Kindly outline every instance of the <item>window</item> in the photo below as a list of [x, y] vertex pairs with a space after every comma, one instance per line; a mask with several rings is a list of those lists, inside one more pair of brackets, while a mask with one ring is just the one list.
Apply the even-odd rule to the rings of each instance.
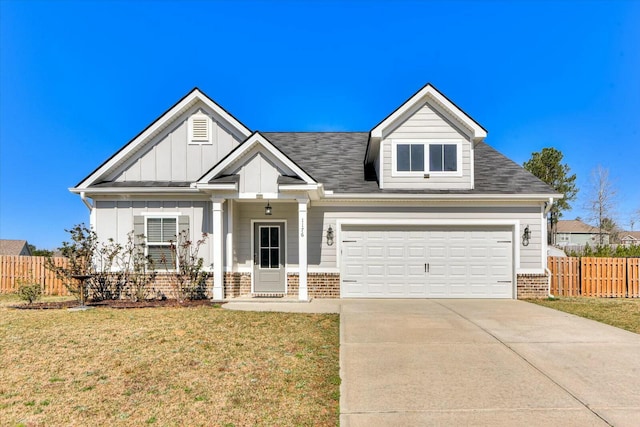
[[424, 172], [424, 144], [397, 144], [397, 170], [403, 172], [407, 171], [416, 172]]
[[392, 145], [393, 176], [423, 176], [427, 174], [436, 176], [441, 175], [454, 175], [458, 176], [462, 175], [459, 165], [461, 161], [461, 143], [456, 141], [451, 143], [439, 142], [431, 143], [414, 140], [395, 140]]
[[429, 168], [430, 172], [453, 172], [457, 171], [457, 146], [454, 144], [429, 144]]
[[147, 217], [146, 222], [147, 254], [152, 260], [156, 269], [167, 268], [175, 268], [175, 258], [170, 251], [171, 242], [175, 243], [177, 239], [177, 217]]
[[280, 230], [280, 226], [260, 226], [259, 230], [260, 232], [260, 242], [259, 240], [260, 248], [260, 269], [278, 269], [280, 265], [280, 239], [279, 234]]
[[209, 117], [201, 112], [198, 112], [190, 117], [188, 121], [188, 140], [189, 144], [208, 144], [212, 143], [211, 138], [211, 121]]

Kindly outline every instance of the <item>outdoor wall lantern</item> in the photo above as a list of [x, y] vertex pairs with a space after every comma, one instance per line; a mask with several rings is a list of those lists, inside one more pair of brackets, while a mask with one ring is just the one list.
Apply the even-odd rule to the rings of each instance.
[[522, 242], [523, 246], [527, 246], [529, 245], [529, 241], [531, 237], [531, 233], [528, 225], [527, 225], [524, 230], [522, 238]]
[[269, 200], [267, 204], [265, 207], [265, 215], [267, 216], [271, 216], [272, 214], [272, 207], [270, 205]]
[[332, 246], [334, 243], [334, 232], [331, 226], [329, 226], [327, 230], [326, 236], [327, 240], [327, 244], [328, 246]]

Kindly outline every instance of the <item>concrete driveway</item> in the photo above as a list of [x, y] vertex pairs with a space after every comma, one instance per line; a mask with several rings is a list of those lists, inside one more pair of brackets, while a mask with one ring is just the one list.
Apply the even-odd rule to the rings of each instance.
[[428, 425], [529, 426], [549, 425], [566, 426], [640, 426], [640, 335], [546, 308], [516, 300], [341, 300], [341, 426], [421, 426]]

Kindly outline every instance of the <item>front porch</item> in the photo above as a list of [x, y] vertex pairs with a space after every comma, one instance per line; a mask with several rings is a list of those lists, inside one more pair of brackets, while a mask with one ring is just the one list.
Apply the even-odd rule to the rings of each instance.
[[[340, 275], [337, 273], [307, 273], [307, 298], [300, 298], [299, 287], [299, 275], [295, 273], [291, 273], [287, 275], [287, 292], [283, 295], [288, 299], [293, 298], [306, 301], [312, 298], [340, 298]], [[249, 297], [253, 298], [258, 294], [252, 293], [251, 282], [251, 277], [250, 273], [242, 273], [226, 272], [224, 278], [224, 300]]]
[[[314, 224], [310, 227], [308, 220], [309, 198], [284, 198], [273, 195], [273, 199], [257, 197], [252, 199], [212, 198], [212, 213], [213, 231], [210, 243], [213, 275], [212, 298], [218, 300], [248, 296], [281, 295], [306, 300], [313, 298], [340, 298], [340, 275], [336, 272], [309, 272], [309, 255], [310, 245], [315, 260], [326, 241], [326, 230], [323, 224]], [[310, 244], [308, 237], [311, 228], [314, 235]]]

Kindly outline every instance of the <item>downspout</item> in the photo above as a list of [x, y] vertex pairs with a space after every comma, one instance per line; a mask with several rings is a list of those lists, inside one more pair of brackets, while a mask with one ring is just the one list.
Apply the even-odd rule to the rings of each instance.
[[86, 194], [85, 192], [80, 192], [80, 195], [81, 199], [85, 205], [86, 205], [90, 212], [91, 212], [93, 208], [93, 204], [92, 206], [87, 199]]
[[[551, 299], [555, 298], [551, 293], [551, 272], [548, 268], [548, 265], [545, 266], [545, 271], [547, 276], [548, 286], [548, 298], [552, 298]], [[545, 210], [544, 208], [545, 222], [546, 220], [546, 216], [549, 212], [553, 205], [554, 200], [553, 197], [550, 197], [548, 202], [545, 202]]]
[[549, 213], [550, 210], [553, 205], [554, 201], [554, 198], [552, 197], [550, 197], [548, 202], [545, 202], [545, 209], [544, 211], [545, 215]]

